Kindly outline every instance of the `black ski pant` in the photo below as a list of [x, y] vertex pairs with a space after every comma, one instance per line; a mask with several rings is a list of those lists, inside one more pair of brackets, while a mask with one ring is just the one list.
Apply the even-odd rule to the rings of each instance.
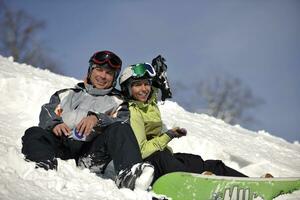
[[150, 156], [143, 160], [149, 162], [154, 166], [155, 171], [154, 178], [152, 184], [161, 176], [168, 173], [180, 171], [185, 172], [198, 173], [200, 174], [205, 171], [209, 171], [217, 175], [228, 176], [243, 177], [247, 177], [247, 176], [227, 166], [220, 160], [208, 160], [204, 161], [199, 155], [196, 155], [184, 153], [177, 153], [173, 154], [167, 149], [155, 152]]
[[71, 139], [65, 136], [58, 137], [53, 133], [45, 130], [39, 127], [32, 127], [26, 130], [24, 135], [22, 138], [22, 152], [25, 156], [26, 159], [37, 162], [48, 160], [52, 160], [55, 158], [60, 158], [64, 160], [70, 159], [74, 159], [78, 160], [79, 157], [88, 156], [92, 159], [90, 163], [105, 163], [105, 167], [112, 160], [113, 160], [115, 171], [118, 172], [123, 169], [129, 168], [134, 164], [142, 162], [142, 160], [138, 144], [131, 128], [127, 123], [116, 122], [106, 128], [103, 132], [98, 135], [90, 142], [84, 142]]

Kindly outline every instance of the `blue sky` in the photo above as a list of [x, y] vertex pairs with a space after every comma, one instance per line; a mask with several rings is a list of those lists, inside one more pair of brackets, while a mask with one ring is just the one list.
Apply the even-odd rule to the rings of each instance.
[[[93, 52], [106, 49], [114, 51], [122, 58], [124, 65], [142, 62], [151, 62], [152, 58], [161, 53], [167, 60], [168, 67], [168, 74], [172, 82], [180, 81], [191, 90], [195, 87], [197, 82], [214, 76], [225, 75], [241, 79], [244, 85], [250, 87], [255, 96], [263, 99], [265, 103], [250, 113], [260, 122], [251, 126], [241, 125], [252, 130], [264, 130], [289, 141], [300, 140], [300, 119], [299, 114], [300, 88], [300, 1], [294, 0], [283, 1], [279, 0], [225, 1], [195, 0], [187, 1], [155, 0], [151, 1], [125, 0], [111, 1], [93, 0], [83, 1], [77, 0], [69, 1], [54, 0], [50, 1], [42, 0], [29, 0], [23, 1], [12, 0], [8, 1], [13, 8], [23, 9], [36, 18], [46, 22], [46, 28], [40, 32], [40, 37], [49, 50], [53, 59], [57, 61], [65, 74], [79, 79], [83, 78], [87, 70], [87, 61]], [[175, 95], [179, 103], [192, 102], [199, 111], [204, 109], [201, 104], [194, 104], [199, 100], [187, 92]]]

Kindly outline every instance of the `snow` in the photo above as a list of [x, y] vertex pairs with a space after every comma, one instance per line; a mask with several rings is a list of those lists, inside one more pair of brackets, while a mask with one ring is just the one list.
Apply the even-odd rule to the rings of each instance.
[[[119, 190], [115, 185], [113, 180], [109, 179], [112, 169], [109, 169], [106, 177], [99, 177], [85, 169], [84, 170], [77, 168], [73, 160], [64, 161], [59, 160], [58, 171], [46, 171], [34, 168], [34, 163], [24, 161], [24, 157], [21, 151], [21, 138], [27, 128], [37, 125], [41, 105], [48, 102], [49, 98], [56, 90], [74, 86], [79, 80], [59, 75], [24, 64], [14, 63], [13, 59], [0, 56], [0, 89], [1, 93], [0, 104], [0, 157], [1, 161], [0, 168], [0, 199], [10, 200], [55, 199], [121, 199], [138, 200], [151, 199], [151, 193], [139, 190], [133, 191], [126, 189]], [[250, 176], [257, 177], [269, 172], [276, 177], [300, 177], [300, 145], [298, 141], [291, 143], [264, 131], [253, 132], [238, 126], [232, 126], [222, 121], [206, 115], [187, 112], [175, 102], [167, 101], [160, 105], [163, 120], [167, 129], [176, 126], [185, 127], [188, 132], [188, 136], [172, 140], [170, 145], [175, 152], [184, 152], [198, 154], [205, 159], [221, 159], [229, 166], [238, 170]], [[289, 199], [300, 199], [300, 190], [293, 193], [277, 197], [276, 200]]]

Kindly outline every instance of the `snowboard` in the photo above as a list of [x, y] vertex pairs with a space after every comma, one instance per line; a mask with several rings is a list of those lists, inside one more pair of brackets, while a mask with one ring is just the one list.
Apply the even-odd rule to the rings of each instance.
[[191, 173], [183, 172], [173, 172], [160, 177], [153, 185], [153, 192], [160, 195], [165, 195], [173, 200], [252, 200], [256, 199], [263, 200], [271, 200], [280, 195], [290, 193], [296, 190], [300, 190], [300, 178], [255, 178], [215, 176], [214, 175], [210, 176]]

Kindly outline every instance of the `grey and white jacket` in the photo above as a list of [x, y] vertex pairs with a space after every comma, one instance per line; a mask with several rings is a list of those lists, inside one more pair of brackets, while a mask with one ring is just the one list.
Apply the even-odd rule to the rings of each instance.
[[39, 126], [49, 131], [51, 131], [58, 124], [62, 123], [66, 123], [70, 129], [75, 128], [78, 123], [85, 117], [91, 114], [95, 114], [99, 120], [97, 126], [93, 129], [101, 131], [101, 129], [117, 121], [123, 121], [127, 119], [129, 114], [125, 112], [123, 116], [122, 115], [114, 116], [118, 109], [122, 109], [120, 105], [123, 101], [120, 93], [117, 89], [113, 88], [102, 90], [97, 89], [88, 84], [86, 85], [82, 82], [77, 84], [74, 88], [64, 89], [58, 91], [51, 96], [49, 103], [43, 105], [41, 109], [39, 120]]

